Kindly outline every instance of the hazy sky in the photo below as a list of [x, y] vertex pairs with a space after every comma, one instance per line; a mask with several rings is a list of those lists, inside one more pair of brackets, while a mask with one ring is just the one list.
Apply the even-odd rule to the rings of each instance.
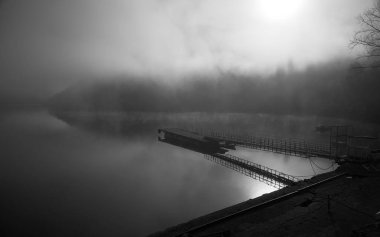
[[42, 88], [47, 93], [54, 91], [81, 77], [109, 77], [131, 73], [154, 75], [173, 77], [194, 72], [211, 72], [215, 70], [229, 70], [264, 73], [276, 70], [277, 66], [285, 66], [291, 63], [299, 68], [312, 63], [324, 62], [337, 58], [353, 56], [348, 47], [349, 41], [358, 25], [356, 18], [361, 12], [372, 5], [373, 0], [203, 0], [2, 0], [0, 4], [0, 93], [35, 93]]

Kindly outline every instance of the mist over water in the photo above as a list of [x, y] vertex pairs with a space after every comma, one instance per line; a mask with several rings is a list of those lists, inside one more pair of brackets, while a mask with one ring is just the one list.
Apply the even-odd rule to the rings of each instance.
[[[7, 217], [4, 231], [18, 235], [33, 233], [45, 236], [76, 236], [80, 235], [103, 236], [142, 236], [191, 219], [275, 190], [274, 188], [204, 159], [201, 154], [163, 143], [158, 142], [156, 132], [158, 127], [174, 127], [219, 129], [281, 137], [298, 137], [302, 134], [304, 138], [323, 141], [326, 136], [314, 132], [314, 126], [329, 119], [315, 117], [275, 116], [254, 114], [172, 113], [93, 113], [51, 115], [44, 110], [35, 111], [4, 113], [0, 115], [1, 172], [4, 206], [1, 214]], [[230, 153], [292, 175], [314, 175], [309, 163], [305, 159], [245, 149], [239, 149]], [[322, 159], [314, 160], [322, 167], [328, 167], [332, 163]], [[373, 128], [371, 124], [355, 124], [364, 129]], [[323, 171], [315, 168], [317, 173]]]

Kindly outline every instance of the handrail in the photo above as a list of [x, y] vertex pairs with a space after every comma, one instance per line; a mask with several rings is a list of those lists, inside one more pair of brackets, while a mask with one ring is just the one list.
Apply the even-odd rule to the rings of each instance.
[[292, 185], [300, 180], [295, 177], [281, 172], [259, 164], [228, 154], [206, 154], [205, 158], [219, 164], [232, 169], [252, 178], [256, 179], [276, 188], [281, 188], [287, 186]]

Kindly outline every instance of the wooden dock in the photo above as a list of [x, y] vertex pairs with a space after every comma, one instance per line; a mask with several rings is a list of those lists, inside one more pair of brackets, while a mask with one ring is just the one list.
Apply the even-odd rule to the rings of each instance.
[[169, 129], [158, 129], [158, 140], [167, 143], [204, 154], [205, 158], [219, 164], [239, 172], [243, 174], [277, 188], [281, 188], [286, 186], [293, 185], [298, 181], [295, 177], [255, 163], [251, 162], [229, 154], [224, 154], [230, 149], [235, 149], [235, 145], [240, 145], [236, 141], [220, 139], [215, 137], [206, 136], [201, 134], [180, 129], [171, 128]]

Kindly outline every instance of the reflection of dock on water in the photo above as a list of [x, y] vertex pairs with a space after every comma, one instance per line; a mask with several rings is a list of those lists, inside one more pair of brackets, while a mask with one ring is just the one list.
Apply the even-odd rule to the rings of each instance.
[[351, 141], [354, 137], [349, 134], [347, 129], [343, 130], [335, 127], [330, 127], [330, 139], [329, 143], [312, 143], [297, 139], [281, 139], [264, 137], [246, 136], [241, 136], [220, 132], [216, 132], [212, 131], [207, 133], [201, 132], [194, 132], [175, 128], [163, 129], [158, 130], [159, 135], [158, 140], [164, 142], [191, 150], [204, 154], [206, 159], [210, 160], [234, 170], [278, 188], [294, 184], [299, 180], [295, 177], [240, 158], [226, 153], [230, 150], [234, 150], [238, 146], [267, 151], [306, 158], [317, 157], [334, 160], [336, 162], [365, 162], [370, 156], [370, 150], [368, 146], [363, 147], [353, 146]]

